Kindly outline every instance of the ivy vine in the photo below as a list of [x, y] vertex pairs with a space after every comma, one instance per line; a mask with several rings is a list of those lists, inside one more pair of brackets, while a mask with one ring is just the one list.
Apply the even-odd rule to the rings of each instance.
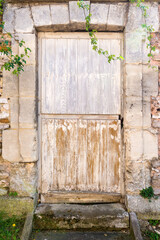
[[[83, 0], [78, 0], [77, 4], [79, 7], [79, 8], [83, 9], [84, 14], [86, 23], [85, 22], [86, 26], [86, 30], [89, 34], [91, 42], [92, 48], [95, 51], [100, 55], [104, 55], [104, 57], [106, 57], [109, 63], [113, 60], [117, 60], [119, 59], [124, 60], [124, 59], [121, 55], [117, 56], [116, 56], [113, 54], [108, 54], [110, 53], [106, 50], [104, 50], [98, 46], [98, 40], [95, 33], [98, 32], [95, 29], [91, 30], [90, 27], [90, 23], [92, 14], [90, 12], [90, 4], [86, 4]], [[89, 12], [88, 16], [87, 14], [86, 16], [86, 12]]]
[[[90, 4], [86, 4], [84, 0], [78, 0], [77, 4], [79, 8], [83, 9], [84, 14], [85, 18], [86, 31], [88, 32], [90, 37], [92, 48], [95, 51], [100, 55], [100, 54], [104, 55], [107, 59], [109, 63], [113, 60], [124, 60], [124, 57], [120, 56], [116, 56], [113, 54], [109, 54], [108, 50], [103, 50], [102, 48], [98, 47], [98, 40], [96, 36], [96, 32], [98, 32], [94, 29], [92, 30], [90, 25], [92, 13], [91, 15], [90, 10]], [[148, 38], [149, 43], [146, 43], [147, 50], [148, 49], [150, 49], [150, 52], [148, 54], [149, 59], [148, 62], [148, 66], [154, 68], [158, 69], [157, 68], [156, 66], [151, 66], [151, 61], [154, 57], [154, 53], [156, 49], [156, 47], [151, 45], [152, 31], [153, 33], [154, 29], [152, 25], [147, 25], [146, 21], [148, 17], [147, 10], [149, 9], [148, 6], [147, 6], [143, 4], [145, 0], [128, 0], [132, 3], [136, 3], [136, 6], [140, 8], [142, 12], [143, 20], [144, 18], [144, 23], [141, 24], [142, 28], [148, 35], [147, 40]], [[85, 13], [88, 12], [88, 15]]]
[[149, 43], [146, 43], [147, 50], [148, 49], [150, 49], [150, 52], [148, 54], [148, 58], [149, 58], [148, 62], [148, 66], [154, 68], [152, 69], [157, 69], [157, 66], [155, 66], [151, 65], [151, 60], [155, 59], [154, 58], [154, 53], [156, 49], [156, 47], [152, 45], [151, 44], [152, 34], [155, 30], [152, 25], [147, 25], [147, 18], [149, 17], [147, 13], [147, 10], [149, 10], [149, 7], [145, 5], [144, 4], [145, 0], [128, 0], [132, 3], [136, 3], [136, 6], [141, 9], [143, 19], [144, 23], [141, 24], [143, 30], [145, 31], [146, 35], [148, 34], [147, 40], [148, 38]]
[[[31, 51], [31, 49], [30, 48], [25, 46], [25, 42], [24, 40], [18, 41], [19, 47], [21, 47], [23, 49], [21, 54], [14, 54], [10, 43], [13, 39], [16, 41], [15, 36], [5, 30], [5, 22], [1, 21], [0, 27], [3, 31], [3, 32], [0, 38], [1, 38], [0, 43], [0, 51], [1, 55], [5, 56], [6, 59], [1, 68], [1, 70], [5, 69], [7, 71], [12, 71], [12, 73], [18, 76], [20, 73], [24, 71], [24, 67], [26, 63], [26, 57], [29, 58], [29, 54]], [[2, 20], [3, 11], [3, 7], [5, 2], [5, 0], [0, 0], [0, 16]]]
[[[18, 75], [22, 72], [24, 71], [24, 67], [26, 63], [26, 57], [28, 58], [31, 51], [31, 49], [30, 48], [25, 46], [25, 42], [26, 41], [22, 40], [18, 42], [19, 45], [23, 50], [21, 54], [14, 54], [11, 47], [10, 42], [13, 38], [16, 42], [15, 36], [10, 33], [6, 31], [5, 30], [5, 24], [2, 20], [0, 26], [0, 27], [3, 31], [4, 34], [1, 35], [0, 46], [0, 53], [4, 56], [5, 56], [7, 60], [4, 63], [1, 68], [1, 70], [5, 69], [7, 71], [12, 71], [13, 74]], [[86, 30], [89, 34], [91, 42], [92, 48], [95, 51], [100, 55], [104, 55], [109, 63], [113, 60], [124, 60], [124, 57], [120, 55], [118, 56], [113, 55], [115, 54], [110, 54], [108, 51], [103, 49], [98, 46], [98, 40], [96, 36], [96, 32], [97, 32], [95, 29], [91, 30], [91, 28], [90, 23], [92, 14], [90, 12], [90, 4], [86, 4], [83, 0], [78, 0], [77, 4], [78, 4], [79, 8], [83, 9], [86, 23]], [[144, 5], [144, 0], [130, 0], [131, 3], [136, 3], [136, 6], [140, 8], [141, 9], [144, 22], [142, 25], [143, 30], [148, 34], [147, 40], [148, 38], [149, 43], [147, 43], [147, 48], [151, 50], [148, 54], [149, 59], [148, 62], [148, 66], [154, 68], [156, 68], [156, 66], [151, 66], [151, 61], [154, 57], [154, 53], [156, 49], [156, 47], [151, 45], [152, 31], [153, 33], [154, 29], [153, 26], [147, 25], [146, 20], [148, 16], [147, 12], [148, 8], [148, 6]], [[0, 16], [2, 19], [3, 11], [3, 6], [5, 2], [5, 0], [0, 0]], [[88, 11], [88, 15], [86, 14]]]

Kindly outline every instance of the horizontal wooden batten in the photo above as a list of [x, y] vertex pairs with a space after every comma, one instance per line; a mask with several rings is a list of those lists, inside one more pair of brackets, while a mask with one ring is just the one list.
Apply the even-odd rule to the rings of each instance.
[[121, 194], [115, 193], [91, 193], [81, 192], [51, 192], [53, 193], [42, 194], [41, 197], [41, 202], [44, 203], [113, 203], [111, 202], [115, 203], [120, 202], [121, 198]]
[[[39, 38], [56, 39], [90, 39], [90, 37], [88, 33], [84, 32], [53, 32], [55, 33], [51, 32], [39, 32], [38, 35]], [[100, 33], [96, 33], [96, 35], [98, 39], [123, 39], [123, 33], [103, 32], [98, 32]]]
[[70, 114], [64, 115], [46, 114], [41, 114], [43, 120], [44, 119], [51, 119], [49, 118], [54, 119], [75, 119], [79, 120], [77, 119], [88, 120], [116, 120], [120, 119], [120, 116], [118, 115], [97, 115], [99, 114], [95, 115], [74, 115]]

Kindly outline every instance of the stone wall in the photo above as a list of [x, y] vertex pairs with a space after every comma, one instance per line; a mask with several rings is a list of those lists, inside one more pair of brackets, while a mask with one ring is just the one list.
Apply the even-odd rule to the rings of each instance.
[[[3, 97], [3, 74], [1, 70], [0, 73], [0, 197], [1, 195], [5, 195], [7, 194], [9, 189], [10, 175], [10, 163], [2, 158], [2, 131], [9, 128], [10, 116], [10, 108], [9, 99]], [[4, 61], [4, 59], [1, 55], [0, 60], [0, 65], [1, 67]], [[10, 39], [6, 36], [4, 36], [5, 39], [10, 41]]]
[[[155, 158], [152, 162], [151, 167], [151, 178], [152, 186], [154, 190], [155, 194], [160, 194], [160, 68], [158, 68], [159, 72], [158, 87], [158, 95], [156, 96], [151, 96], [151, 111], [152, 123], [152, 127], [158, 130], [158, 156], [159, 158], [158, 162]], [[152, 61], [154, 65], [156, 65], [160, 67], [160, 33], [158, 32], [153, 34], [151, 44], [152, 42], [152, 45], [156, 46], [156, 51], [154, 55], [154, 60]], [[159, 10], [160, 12], [160, 8], [159, 6]]]
[[[13, 4], [7, 4], [4, 13], [4, 20], [6, 23], [6, 30], [16, 35], [16, 39], [24, 39], [32, 51], [31, 55], [25, 67], [25, 72], [18, 77], [4, 71], [2, 100], [2, 109], [5, 109], [5, 114], [9, 113], [10, 128], [3, 130], [2, 157], [0, 168], [2, 182], [6, 181], [6, 185], [0, 185], [1, 194], [7, 194], [7, 189], [18, 192], [18, 196], [29, 197], [33, 197], [37, 191], [38, 181], [38, 158], [39, 154], [38, 145], [38, 102], [37, 45], [37, 31], [70, 31], [85, 30], [85, 24], [83, 11], [77, 7], [77, 3], [70, 1], [69, 3]], [[147, 62], [146, 37], [143, 32], [141, 27], [142, 21], [142, 15], [140, 9], [133, 4], [120, 2], [118, 3], [91, 3], [92, 26], [103, 31], [124, 31], [124, 50], [125, 60], [123, 64], [124, 74], [123, 89], [123, 105], [122, 118], [124, 119], [123, 138], [123, 153], [122, 161], [125, 184], [122, 194], [126, 199], [126, 204], [129, 210], [133, 210], [142, 213], [147, 211], [160, 213], [160, 204], [155, 208], [145, 200], [139, 196], [139, 191], [143, 188], [150, 186], [151, 182], [157, 193], [159, 193], [155, 185], [155, 179], [159, 170], [158, 159], [158, 136], [159, 131], [157, 127], [153, 126], [154, 119], [153, 114], [151, 119], [151, 99], [155, 98], [158, 94], [158, 73], [147, 66]], [[149, 7], [147, 24], [153, 25], [155, 32], [155, 40], [158, 35], [159, 27], [159, 18], [158, 3], [153, 2], [151, 3], [146, 3]], [[15, 53], [20, 53], [21, 51], [16, 41], [12, 41], [12, 47]], [[139, 207], [145, 205], [146, 208]]]

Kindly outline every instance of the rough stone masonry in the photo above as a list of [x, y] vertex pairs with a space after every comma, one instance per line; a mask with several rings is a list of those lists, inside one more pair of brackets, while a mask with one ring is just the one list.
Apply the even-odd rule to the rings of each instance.
[[[3, 81], [0, 75], [0, 127], [2, 134], [1, 140], [2, 148], [2, 154], [0, 158], [0, 208], [5, 208], [10, 203], [11, 199], [6, 197], [10, 191], [19, 193], [16, 201], [26, 202], [30, 203], [30, 207], [25, 208], [21, 206], [22, 212], [29, 211], [33, 208], [33, 203], [38, 191], [39, 172], [38, 169], [39, 164], [38, 125], [38, 92], [37, 53], [38, 47], [37, 42], [37, 33], [40, 31], [85, 31], [85, 23], [83, 11], [77, 7], [76, 1], [62, 2], [39, 2], [35, 0], [28, 2], [14, 1], [10, 0], [5, 6], [3, 18], [6, 31], [16, 35], [17, 40], [23, 38], [32, 51], [24, 72], [19, 77], [15, 76], [8, 72], [3, 71]], [[123, 148], [122, 161], [125, 184], [122, 194], [126, 205], [129, 211], [136, 211], [140, 218], [160, 218], [160, 199], [149, 202], [138, 195], [139, 191], [144, 188], [152, 185], [156, 194], [160, 194], [160, 164], [158, 158], [158, 144], [160, 141], [159, 107], [160, 101], [158, 85], [159, 81], [159, 77], [158, 73], [147, 66], [148, 59], [147, 54], [145, 36], [141, 28], [143, 20], [142, 14], [139, 8], [134, 4], [127, 2], [117, 2], [100, 1], [97, 3], [91, 2], [92, 26], [98, 30], [103, 31], [124, 32], [124, 52], [125, 60], [123, 64], [123, 82], [122, 86], [123, 94], [123, 111], [122, 116], [124, 120], [123, 135], [122, 144]], [[159, 65], [159, 3], [150, 1], [144, 4], [149, 5], [147, 24], [152, 25], [155, 30], [152, 42], [158, 46], [155, 59]], [[22, 52], [18, 45], [17, 41], [12, 40], [11, 45], [14, 53]]]

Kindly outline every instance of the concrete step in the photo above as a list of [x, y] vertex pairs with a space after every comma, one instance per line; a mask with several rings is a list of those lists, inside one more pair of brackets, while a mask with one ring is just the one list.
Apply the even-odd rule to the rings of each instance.
[[126, 232], [88, 232], [70, 231], [68, 232], [64, 231], [53, 231], [54, 230], [50, 231], [34, 232], [33, 233], [31, 237], [31, 240], [51, 240], [55, 239], [56, 240], [131, 240], [131, 236]]
[[34, 219], [34, 223], [33, 225], [34, 229], [49, 230], [53, 229], [56, 230], [64, 230], [62, 229], [68, 230], [77, 229], [75, 230], [81, 229], [81, 230], [85, 229], [92, 230], [120, 230], [129, 228], [129, 214], [125, 209], [123, 204], [117, 203], [111, 204], [94, 204], [90, 205], [72, 204], [39, 204], [35, 212]]

